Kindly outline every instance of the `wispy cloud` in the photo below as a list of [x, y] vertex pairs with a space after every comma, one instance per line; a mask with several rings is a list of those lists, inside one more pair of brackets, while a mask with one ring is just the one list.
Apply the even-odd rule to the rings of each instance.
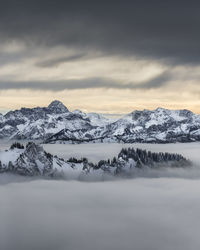
[[170, 74], [167, 72], [165, 72], [154, 78], [144, 82], [140, 83], [135, 82], [128, 83], [124, 83], [120, 82], [107, 78], [94, 78], [80, 79], [76, 79], [57, 81], [29, 81], [25, 82], [21, 81], [4, 81], [0, 82], [0, 89], [25, 89], [53, 91], [60, 91], [68, 89], [72, 90], [74, 89], [103, 88], [110, 89], [108, 88], [121, 89], [148, 89], [159, 88], [167, 84], [170, 79]]
[[68, 56], [58, 57], [57, 58], [49, 59], [37, 62], [36, 65], [36, 66], [41, 67], [52, 67], [57, 66], [62, 63], [77, 61], [84, 58], [86, 55], [86, 53], [81, 53], [79, 54], [72, 55]]

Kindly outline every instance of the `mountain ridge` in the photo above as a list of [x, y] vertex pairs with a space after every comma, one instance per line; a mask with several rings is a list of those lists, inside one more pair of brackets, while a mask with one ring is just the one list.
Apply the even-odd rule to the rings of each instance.
[[61, 102], [57, 100], [53, 100], [47, 107], [23, 108], [18, 110], [10, 111], [4, 115], [0, 114], [0, 139], [29, 140], [40, 140], [49, 143], [73, 143], [96, 142], [122, 142], [126, 143], [139, 142], [160, 143], [200, 141], [200, 115], [195, 114], [189, 110], [185, 109], [179, 110], [173, 110], [165, 109], [160, 107], [154, 110], [145, 109], [140, 111], [136, 110], [114, 121], [96, 113], [85, 113], [79, 110], [71, 111]]
[[183, 168], [192, 166], [192, 162], [191, 162], [179, 154], [162, 153], [156, 153], [144, 150], [131, 148], [125, 148], [121, 150], [117, 156], [112, 159], [105, 160], [101, 160], [96, 164], [89, 162], [87, 158], [78, 159], [74, 158], [69, 158], [68, 161], [46, 152], [42, 146], [33, 142], [29, 142], [25, 146], [19, 143], [15, 143], [11, 145], [10, 149], [4, 151], [0, 151], [0, 173], [9, 173], [27, 176], [39, 176], [59, 178], [70, 178], [82, 180], [89, 177], [101, 180], [104, 180], [106, 176], [121, 177], [134, 177], [134, 174], [141, 170], [142, 171], [146, 169], [174, 168]]

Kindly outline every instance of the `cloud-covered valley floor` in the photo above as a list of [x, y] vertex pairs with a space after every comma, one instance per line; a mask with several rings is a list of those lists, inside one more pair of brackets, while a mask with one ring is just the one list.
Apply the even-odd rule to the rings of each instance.
[[[101, 182], [87, 182], [52, 180], [36, 180], [29, 182], [12, 182], [0, 186], [1, 205], [0, 210], [0, 249], [7, 250], [19, 249], [24, 250], [79, 250], [103, 250], [122, 250], [170, 250], [174, 249], [178, 250], [199, 249], [200, 242], [199, 233], [200, 227], [199, 220], [200, 202], [199, 198], [200, 178], [198, 163], [200, 159], [199, 152], [199, 143], [161, 145], [143, 144], [135, 145], [154, 151], [164, 151], [181, 153], [195, 162], [195, 170], [179, 170], [175, 173], [147, 176], [152, 178], [136, 178], [129, 180], [125, 180]], [[58, 156], [68, 157], [68, 154], [81, 157], [83, 154], [93, 161], [103, 157], [107, 158], [114, 155], [125, 145], [113, 144], [89, 144], [87, 145], [56, 145]], [[55, 151], [55, 145], [46, 145], [45, 149], [50, 152]]]

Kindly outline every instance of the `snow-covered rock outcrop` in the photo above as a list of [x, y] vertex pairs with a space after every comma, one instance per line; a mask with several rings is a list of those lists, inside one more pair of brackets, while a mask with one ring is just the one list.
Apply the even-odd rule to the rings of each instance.
[[192, 164], [182, 156], [177, 154], [161, 153], [153, 153], [148, 151], [132, 148], [122, 149], [118, 156], [106, 161], [102, 160], [95, 164], [91, 163], [85, 158], [79, 160], [74, 158], [71, 158], [66, 161], [50, 154], [44, 151], [43, 147], [32, 142], [30, 142], [25, 147], [18, 143], [12, 145], [10, 149], [5, 151], [0, 152], [0, 173], [11, 173], [28, 176], [37, 176], [60, 177], [78, 179], [93, 178], [101, 180], [106, 176], [122, 176], [129, 177], [133, 176], [135, 169], [143, 169], [147, 168], [152, 169], [156, 169], [166, 167], [171, 167], [175, 168], [180, 167], [186, 167]]

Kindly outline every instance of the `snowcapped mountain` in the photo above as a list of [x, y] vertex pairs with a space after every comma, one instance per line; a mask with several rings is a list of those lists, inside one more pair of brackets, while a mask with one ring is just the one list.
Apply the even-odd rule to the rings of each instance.
[[137, 110], [125, 116], [113, 123], [108, 126], [106, 137], [112, 138], [118, 140], [118, 141], [129, 142], [174, 142], [178, 141], [182, 142], [187, 141], [192, 141], [199, 140], [200, 130], [200, 116], [195, 114], [188, 110], [171, 110], [160, 108], [156, 108], [158, 109], [152, 111], [148, 110], [138, 111]]
[[30, 141], [25, 147], [18, 143], [12, 145], [9, 150], [4, 151], [0, 151], [0, 173], [4, 173], [6, 172], [28, 176], [37, 176], [60, 177], [79, 179], [87, 179], [92, 177], [93, 179], [104, 180], [106, 176], [118, 176], [129, 177], [134, 176], [134, 173], [140, 169], [156, 169], [166, 167], [187, 167], [191, 166], [191, 162], [187, 160], [182, 156], [177, 154], [161, 153], [154, 153], [143, 150], [131, 148], [121, 150], [117, 157], [115, 157], [111, 160], [102, 160], [95, 164], [91, 163], [85, 158], [79, 160], [75, 158], [71, 158], [65, 161], [44, 151], [43, 147]]
[[160, 108], [156, 108], [158, 109], [152, 111], [148, 110], [139, 111], [135, 111], [125, 116], [112, 124], [110, 130], [111, 132], [109, 136], [112, 137], [116, 136], [120, 140], [127, 142], [132, 142], [136, 141], [141, 142], [174, 142], [178, 141], [182, 142], [187, 141], [192, 141], [199, 140], [200, 116], [195, 114], [188, 110], [171, 110]]
[[91, 141], [100, 142], [122, 142], [129, 143], [138, 142], [161, 143], [178, 142], [200, 141], [200, 115], [196, 115], [188, 110], [171, 110], [160, 108], [152, 111], [148, 110], [139, 111], [135, 111], [121, 118], [114, 122], [104, 123], [104, 125], [93, 128], [89, 131], [79, 134], [71, 136], [68, 131], [64, 130], [54, 135], [46, 141], [51, 143], [58, 142], [74, 142], [78, 143]]
[[153, 110], [134, 111], [115, 121], [104, 117], [102, 115], [94, 113], [85, 113], [79, 110], [71, 112], [59, 101], [54, 101], [47, 107], [23, 108], [19, 110], [11, 111], [4, 115], [0, 115], [0, 138], [35, 140], [41, 140], [50, 143], [59, 142], [64, 143], [101, 142], [113, 142], [111, 141], [128, 143], [137, 142], [158, 142], [162, 143], [173, 142], [181, 142], [200, 141], [200, 115], [197, 115], [188, 110], [171, 110], [160, 108]]
[[19, 110], [9, 112], [1, 118], [0, 123], [0, 138], [19, 139], [36, 139], [43, 140], [65, 129], [70, 131], [83, 130], [91, 130], [93, 127], [89, 118], [85, 115], [69, 112], [67, 108], [59, 101], [53, 101], [48, 107], [40, 108], [40, 107], [29, 109], [31, 108], [23, 108]]

